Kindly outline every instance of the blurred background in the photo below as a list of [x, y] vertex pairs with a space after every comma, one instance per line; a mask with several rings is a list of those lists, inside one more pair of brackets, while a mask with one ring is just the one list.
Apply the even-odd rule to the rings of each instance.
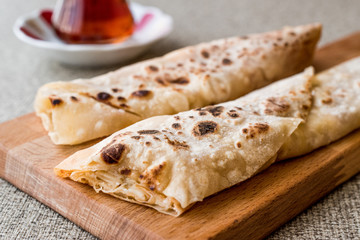
[[[360, 0], [301, 0], [271, 0], [267, 1], [259, 0], [195, 0], [191, 1], [177, 0], [137, 0], [140, 4], [156, 6], [174, 18], [174, 30], [168, 37], [154, 46], [145, 54], [132, 62], [161, 55], [175, 49], [197, 43], [232, 36], [268, 31], [278, 29], [286, 25], [296, 25], [314, 22], [319, 22], [323, 24], [323, 34], [320, 45], [328, 43], [360, 29]], [[12, 27], [17, 17], [42, 8], [53, 8], [56, 0], [1, 0], [0, 17], [0, 123], [33, 111], [33, 101], [37, 88], [46, 83], [52, 81], [91, 77], [119, 68], [120, 65], [98, 68], [79, 68], [66, 66], [48, 58], [36, 49], [16, 39], [12, 31]], [[338, 236], [345, 238], [353, 238], [360, 237], [360, 196], [360, 177], [357, 176], [334, 192], [273, 234], [270, 238], [275, 239], [284, 238], [313, 239], [317, 238], [328, 239]], [[0, 178], [0, 238], [4, 239], [21, 238], [44, 238], [48, 239], [63, 238], [69, 238], [90, 239], [91, 235], [14, 187]]]

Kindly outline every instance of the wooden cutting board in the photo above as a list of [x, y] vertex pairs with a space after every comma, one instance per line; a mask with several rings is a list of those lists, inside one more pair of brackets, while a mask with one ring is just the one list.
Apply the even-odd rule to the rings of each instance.
[[[89, 143], [74, 147], [66, 146], [56, 146], [51, 142], [36, 115], [32, 113], [0, 124], [0, 177], [5, 179], [17, 187], [93, 234], [104, 239], [205, 239], [209, 238], [222, 239], [256, 239], [263, 238], [295, 216], [345, 181], [360, 171], [360, 129], [340, 140], [303, 157], [275, 164], [260, 174], [243, 183], [207, 198], [203, 202], [195, 204], [188, 212], [177, 218], [159, 213], [152, 209], [125, 202], [95, 191], [89, 186], [58, 178], [53, 174], [53, 167], [69, 155], [94, 143]], [[360, 32], [323, 47], [317, 51], [314, 64], [318, 72], [348, 59], [360, 55]]]

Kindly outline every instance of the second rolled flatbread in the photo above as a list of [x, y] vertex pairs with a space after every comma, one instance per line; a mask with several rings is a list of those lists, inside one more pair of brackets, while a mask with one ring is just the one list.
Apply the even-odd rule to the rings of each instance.
[[80, 79], [68, 82], [55, 82], [44, 85], [38, 91], [35, 102], [35, 108], [37, 115], [41, 117], [44, 126], [53, 142], [57, 144], [76, 144], [111, 134], [116, 131], [136, 122], [152, 116], [175, 113], [235, 99], [255, 89], [268, 85], [272, 82], [299, 72], [311, 64], [313, 54], [321, 33], [321, 24], [311, 24], [297, 27], [287, 27], [279, 31], [251, 35], [246, 37], [237, 37], [219, 40], [181, 49], [170, 53], [162, 57], [138, 63], [92, 79]]

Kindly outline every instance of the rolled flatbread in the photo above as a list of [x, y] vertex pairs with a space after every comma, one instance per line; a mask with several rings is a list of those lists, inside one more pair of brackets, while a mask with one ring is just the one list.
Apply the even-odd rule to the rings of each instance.
[[360, 56], [321, 73], [317, 74], [313, 82], [313, 103], [306, 121], [300, 125], [290, 137], [286, 140], [279, 153], [279, 160], [285, 159], [302, 155], [320, 147], [328, 144], [348, 134], [355, 129], [360, 128]]
[[163, 213], [178, 216], [195, 203], [202, 200], [206, 197], [247, 179], [270, 165], [276, 160], [278, 151], [299, 125], [306, 120], [311, 104], [311, 92], [313, 71], [310, 67], [305, 72], [276, 83], [233, 101], [217, 105], [200, 108], [170, 116], [158, 116], [146, 119], [119, 131], [95, 145], [91, 147], [78, 152], [61, 162], [55, 169], [56, 174], [62, 177], [68, 177], [73, 180], [93, 186], [96, 191], [101, 191], [127, 201], [133, 202], [154, 208]]
[[38, 91], [35, 102], [35, 109], [51, 139], [56, 144], [76, 144], [111, 134], [118, 130], [144, 119], [158, 115], [173, 114], [195, 108], [218, 103], [235, 99], [253, 90], [264, 86], [274, 81], [291, 75], [301, 71], [311, 63], [314, 51], [321, 34], [321, 24], [311, 24], [297, 27], [286, 27], [282, 30], [243, 37], [237, 37], [219, 40], [184, 48], [170, 53], [162, 57], [138, 63], [101, 76], [90, 79], [80, 79], [67, 82], [55, 82], [44, 85]]

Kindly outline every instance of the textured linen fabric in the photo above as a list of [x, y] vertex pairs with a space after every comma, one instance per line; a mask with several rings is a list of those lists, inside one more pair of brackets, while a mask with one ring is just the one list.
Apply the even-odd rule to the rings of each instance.
[[[285, 25], [296, 25], [319, 21], [324, 24], [324, 29], [321, 44], [327, 43], [352, 32], [360, 30], [360, 16], [358, 12], [360, 8], [360, 1], [356, 0], [302, 0], [273, 0], [269, 1], [257, 0], [229, 0], [225, 1], [205, 0], [186, 1], [180, 0], [139, 0], [138, 2], [159, 7], [174, 17], [174, 30], [170, 36], [147, 52], [141, 59], [158, 56], [177, 48], [192, 44], [224, 37], [267, 31], [277, 29]], [[119, 66], [94, 69], [76, 68], [62, 65], [49, 59], [36, 49], [29, 46], [17, 40], [13, 34], [11, 29], [15, 19], [19, 16], [40, 8], [55, 6], [55, 0], [1, 0], [0, 19], [0, 123], [34, 111], [32, 106], [36, 91], [40, 86], [50, 81], [69, 80], [80, 77], [92, 77], [115, 69]], [[267, 239], [360, 239], [360, 176], [359, 174], [340, 186], [327, 196], [273, 233]], [[96, 239], [96, 238], [49, 208], [0, 178], [0, 239]]]

